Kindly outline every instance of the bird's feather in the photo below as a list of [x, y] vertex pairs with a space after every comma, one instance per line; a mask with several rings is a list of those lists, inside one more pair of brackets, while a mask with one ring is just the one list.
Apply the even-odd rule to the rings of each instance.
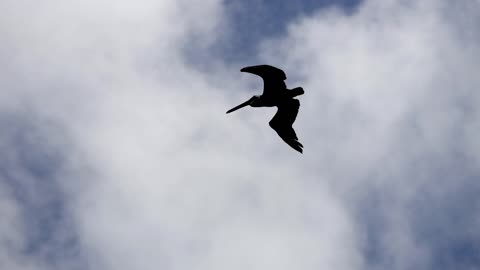
[[296, 99], [289, 99], [278, 105], [278, 111], [271, 120], [269, 124], [285, 142], [293, 148], [301, 153], [303, 152], [303, 146], [298, 140], [298, 138], [292, 126], [296, 118], [300, 106], [300, 102]]
[[286, 85], [284, 81], [287, 77], [284, 71], [278, 68], [268, 65], [258, 65], [256, 66], [252, 66], [246, 67], [241, 69], [242, 72], [246, 72], [254, 74], [259, 76], [263, 79], [264, 85], [264, 90], [263, 95], [275, 94], [271, 91], [278, 91], [286, 89]]

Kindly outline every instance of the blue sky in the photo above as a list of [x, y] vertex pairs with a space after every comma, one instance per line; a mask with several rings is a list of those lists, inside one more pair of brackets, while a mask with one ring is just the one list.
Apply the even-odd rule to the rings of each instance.
[[257, 49], [257, 47], [262, 40], [279, 36], [284, 35], [289, 24], [305, 16], [308, 16], [323, 9], [335, 7], [343, 10], [346, 12], [352, 12], [358, 5], [362, 1], [356, 0], [344, 0], [334, 1], [330, 0], [312, 1], [279, 1], [257, 0], [239, 1], [225, 1], [226, 9], [231, 25], [230, 29], [231, 33], [225, 40], [221, 39], [219, 49], [224, 54], [223, 56], [227, 61], [236, 60], [241, 60], [242, 58], [253, 59]]
[[[34, 7], [11, 1], [0, 2], [4, 15], [0, 19], [0, 58], [5, 60], [0, 72], [0, 152], [0, 269], [339, 269], [475, 269], [480, 267], [480, 145], [476, 136], [480, 127], [479, 93], [480, 36], [476, 28], [479, 22], [480, 6], [478, 1], [344, 1], [204, 1], [201, 5], [192, 1], [147, 1], [136, 3], [115, 3], [107, 0], [64, 3], [49, 1]], [[259, 78], [238, 72], [242, 65], [272, 63], [286, 71], [288, 87], [302, 86], [306, 91], [295, 127], [306, 152], [301, 156], [285, 146], [267, 124], [275, 109], [243, 109], [225, 117], [225, 110], [247, 99], [260, 84]]]

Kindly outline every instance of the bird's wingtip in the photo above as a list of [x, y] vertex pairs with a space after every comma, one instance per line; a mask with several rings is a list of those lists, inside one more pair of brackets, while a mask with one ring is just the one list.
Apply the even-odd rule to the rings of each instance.
[[303, 154], [303, 145], [299, 142], [296, 140], [289, 142], [286, 143], [288, 144], [295, 150], [302, 154]]

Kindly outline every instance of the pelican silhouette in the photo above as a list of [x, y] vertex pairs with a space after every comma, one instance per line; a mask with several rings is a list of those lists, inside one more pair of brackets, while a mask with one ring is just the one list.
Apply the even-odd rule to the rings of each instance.
[[294, 149], [303, 154], [303, 145], [299, 142], [296, 134], [292, 126], [297, 116], [300, 105], [299, 100], [295, 99], [296, 96], [304, 94], [303, 88], [299, 87], [290, 90], [286, 88], [285, 79], [286, 81], [286, 75], [281, 69], [268, 65], [259, 65], [242, 68], [240, 71], [254, 74], [259, 76], [263, 79], [264, 85], [263, 95], [258, 96], [257, 94], [245, 102], [227, 111], [227, 114], [246, 106], [257, 107], [271, 107], [276, 106], [278, 109], [276, 113], [269, 123], [270, 127], [275, 130], [280, 137], [289, 145]]

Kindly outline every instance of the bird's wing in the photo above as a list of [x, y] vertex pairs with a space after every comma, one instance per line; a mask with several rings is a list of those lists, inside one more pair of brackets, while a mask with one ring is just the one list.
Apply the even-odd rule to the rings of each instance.
[[286, 78], [284, 71], [278, 68], [268, 65], [259, 65], [255, 66], [251, 66], [247, 67], [241, 69], [242, 72], [246, 72], [261, 76], [264, 82], [264, 90], [263, 95], [276, 94], [271, 91], [277, 91], [281, 90], [286, 89], [286, 85], [284, 81]]
[[301, 153], [303, 152], [303, 146], [298, 140], [298, 138], [292, 126], [296, 118], [300, 106], [300, 102], [296, 99], [289, 99], [278, 106], [278, 110], [277, 112], [269, 123], [269, 124], [285, 142], [293, 148]]

